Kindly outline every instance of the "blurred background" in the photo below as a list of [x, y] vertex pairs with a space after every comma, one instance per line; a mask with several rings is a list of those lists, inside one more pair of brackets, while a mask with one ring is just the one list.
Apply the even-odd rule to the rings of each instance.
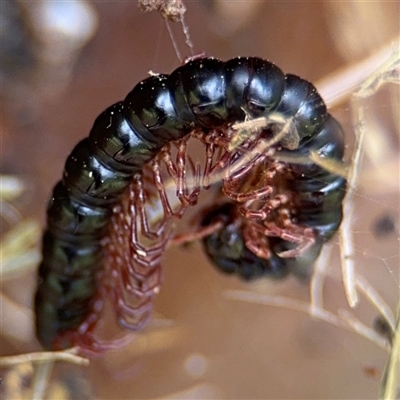
[[[211, 266], [197, 243], [187, 249], [171, 248], [166, 255], [164, 284], [155, 304], [156, 320], [134, 338], [128, 347], [93, 360], [87, 368], [66, 364], [57, 365], [48, 384], [47, 398], [132, 398], [333, 399], [376, 398], [388, 352], [358, 334], [311, 317], [304, 312], [227, 298], [227, 290], [245, 290], [255, 295], [284, 296], [306, 304], [310, 303], [309, 284], [293, 277], [280, 281], [241, 282], [236, 278], [222, 275]], [[122, 99], [149, 71], [169, 73], [180, 65], [164, 22], [158, 13], [143, 14], [134, 1], [74, 2], [41, 1], [33, 2], [4, 0], [1, 6], [1, 143], [2, 205], [1, 356], [40, 350], [33, 336], [31, 322], [32, 298], [36, 283], [35, 267], [40, 257], [37, 248], [47, 200], [55, 182], [60, 178], [65, 159], [77, 141], [87, 135], [97, 115], [109, 105]], [[185, 2], [187, 13], [185, 19], [195, 51], [226, 60], [238, 55], [258, 56], [274, 62], [286, 73], [294, 73], [314, 83], [360, 62], [399, 39], [399, 2], [240, 1], [198, 0]], [[399, 295], [399, 85], [388, 84], [360, 103], [365, 113], [366, 138], [364, 158], [356, 191], [354, 216], [355, 262], [357, 273], [366, 278], [394, 311]], [[346, 308], [372, 329], [379, 313], [363, 297], [356, 309], [350, 310], [347, 304], [340, 273], [339, 240], [335, 236], [327, 268], [324, 289], [324, 307], [334, 313]], [[1, 370], [4, 398], [28, 398], [33, 369], [25, 365]], [[349, 158], [354, 142], [354, 130], [358, 117], [348, 98], [330, 110], [346, 130]], [[191, 55], [179, 24], [171, 26], [182, 56]], [[340, 92], [348, 86], [340, 73], [333, 81], [332, 90]], [[212, 193], [203, 193], [202, 200], [212, 199]]]

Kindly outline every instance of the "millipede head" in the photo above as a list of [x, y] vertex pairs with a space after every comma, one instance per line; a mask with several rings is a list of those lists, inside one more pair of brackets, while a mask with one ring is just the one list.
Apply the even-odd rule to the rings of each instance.
[[242, 278], [246, 280], [256, 279], [265, 276], [273, 278], [283, 278], [291, 271], [285, 260], [272, 253], [268, 259], [259, 257], [247, 248], [242, 231], [243, 227], [240, 216], [237, 211], [236, 206], [232, 203], [224, 203], [206, 211], [204, 215], [201, 223], [203, 227], [222, 221], [223, 227], [219, 230], [203, 239], [203, 247], [208, 257], [217, 268], [226, 273], [231, 274], [237, 274]]

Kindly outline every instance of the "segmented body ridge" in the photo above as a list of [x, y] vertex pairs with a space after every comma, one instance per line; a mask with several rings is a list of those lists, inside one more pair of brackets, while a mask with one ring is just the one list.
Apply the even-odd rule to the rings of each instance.
[[[219, 128], [224, 129], [239, 121], [280, 116], [289, 123], [288, 133], [273, 145], [274, 155], [256, 155], [252, 162], [224, 179], [224, 190], [232, 203], [245, 205], [242, 211], [242, 225], [237, 233], [244, 244], [234, 256], [221, 250], [225, 245], [224, 234], [238, 208], [224, 207], [204, 218], [203, 226], [217, 219], [225, 221], [225, 227], [204, 239], [205, 250], [216, 265], [229, 272], [237, 272], [245, 278], [261, 275], [250, 268], [244, 274], [238, 265], [258, 264], [256, 270], [285, 270], [292, 265], [316, 259], [323, 242], [333, 235], [341, 221], [341, 203], [344, 195], [345, 179], [326, 170], [309, 159], [310, 151], [317, 151], [319, 155], [336, 160], [342, 160], [344, 147], [342, 130], [336, 120], [328, 114], [324, 103], [312, 84], [294, 75], [284, 75], [280, 69], [268, 61], [252, 58], [233, 58], [226, 62], [211, 58], [195, 59], [180, 67], [169, 75], [152, 76], [137, 84], [124, 100], [109, 107], [96, 119], [88, 137], [79, 142], [66, 161], [63, 178], [55, 187], [47, 211], [47, 228], [43, 236], [43, 260], [39, 269], [39, 281], [35, 301], [37, 337], [45, 348], [64, 347], [71, 345], [71, 341], [57, 342], [64, 333], [81, 329], [83, 325], [91, 323], [90, 316], [96, 308], [96, 294], [99, 290], [99, 277], [104, 271], [104, 239], [109, 234], [110, 222], [123, 195], [134, 180], [137, 194], [143, 168], [151, 163], [165, 146], [174, 141], [181, 140], [196, 129], [206, 136]], [[134, 314], [138, 308], [150, 309], [149, 300], [154, 294], [160, 276], [149, 277], [158, 267], [169, 238], [165, 236], [149, 251], [134, 249], [135, 267], [123, 271], [142, 284], [136, 287], [127, 282], [125, 289], [144, 299], [139, 306], [128, 306], [119, 298], [115, 300], [122, 313]], [[256, 172], [266, 168], [266, 163], [272, 164], [267, 181], [279, 188], [275, 193], [285, 207], [261, 204], [262, 213], [251, 209], [251, 199], [262, 202], [265, 196], [235, 196], [236, 191], [246, 191], [244, 180], [254, 164]], [[303, 254], [290, 253], [300, 237], [311, 232], [314, 240]], [[251, 251], [258, 236], [271, 248], [260, 255]], [[234, 149], [226, 152], [225, 166], [229, 166], [240, 154]], [[146, 314], [127, 327], [141, 326], [148, 318]], [[136, 195], [134, 211], [139, 213], [142, 202]], [[281, 221], [281, 227], [271, 227], [273, 217]], [[267, 134], [273, 136], [277, 129], [273, 123]], [[256, 225], [246, 224], [246, 220], [258, 220]], [[294, 233], [293, 238], [287, 237], [287, 229]], [[270, 269], [265, 263], [278, 266]], [[130, 219], [134, 226], [136, 214]], [[130, 208], [122, 205], [126, 214]]]

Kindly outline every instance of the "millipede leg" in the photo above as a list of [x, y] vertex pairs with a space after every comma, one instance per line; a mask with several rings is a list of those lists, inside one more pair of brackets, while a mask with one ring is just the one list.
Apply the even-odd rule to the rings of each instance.
[[269, 259], [271, 255], [271, 252], [269, 248], [268, 244], [265, 239], [265, 235], [260, 235], [255, 228], [255, 224], [249, 224], [244, 227], [243, 231], [243, 235], [246, 247], [256, 255], [261, 258], [265, 259]]
[[[133, 216], [140, 216], [140, 220], [141, 232], [144, 236], [152, 240], [156, 239], [164, 232], [169, 214], [164, 213], [164, 216], [162, 220], [157, 226], [156, 230], [152, 231], [150, 228], [146, 211], [145, 207], [146, 201], [146, 197], [145, 193], [143, 189], [143, 183], [141, 178], [135, 180], [134, 189], [133, 194], [135, 198], [133, 202], [135, 208]], [[159, 189], [160, 196], [164, 209], [170, 210], [168, 199], [166, 197], [165, 189], [162, 181], [157, 183], [162, 186], [163, 190], [162, 189], [161, 193]], [[162, 196], [162, 193], [165, 197], [165, 200]], [[166, 201], [166, 204], [163, 203]]]
[[222, 222], [218, 221], [218, 222], [212, 224], [208, 226], [200, 228], [194, 232], [186, 233], [174, 236], [174, 237], [171, 241], [171, 245], [178, 246], [200, 240], [220, 230], [223, 226]]
[[[176, 194], [177, 197], [180, 201], [184, 209], [197, 203], [197, 200], [200, 193], [200, 169], [198, 165], [195, 166], [192, 160], [187, 154], [187, 142], [190, 137], [186, 137], [178, 141], [178, 149], [176, 159], [177, 168], [176, 183], [177, 187]], [[193, 184], [188, 184], [187, 173], [187, 164], [189, 163], [191, 167], [191, 172]], [[189, 187], [193, 187], [191, 194], [189, 191]]]

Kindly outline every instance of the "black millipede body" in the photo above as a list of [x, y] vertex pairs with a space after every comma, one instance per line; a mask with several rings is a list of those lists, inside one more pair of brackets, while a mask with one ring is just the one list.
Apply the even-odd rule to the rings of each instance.
[[[97, 274], [102, 269], [103, 253], [101, 241], [107, 234], [112, 211], [134, 176], [170, 142], [180, 139], [195, 129], [200, 129], [206, 133], [214, 128], [251, 118], [269, 117], [272, 112], [292, 121], [292, 126], [300, 140], [296, 149], [288, 148], [283, 140], [274, 145], [278, 153], [284, 156], [293, 173], [285, 178], [286, 189], [292, 191], [297, 223], [315, 230], [319, 249], [324, 240], [328, 240], [338, 228], [342, 215], [341, 203], [344, 195], [345, 179], [333, 174], [312, 162], [296, 163], [297, 157], [308, 156], [311, 150], [317, 150], [320, 155], [342, 161], [344, 147], [341, 126], [327, 113], [325, 104], [312, 84], [294, 75], [285, 75], [273, 64], [259, 58], [233, 58], [226, 62], [211, 58], [195, 59], [178, 68], [169, 75], [152, 76], [138, 83], [124, 100], [109, 107], [96, 119], [88, 137], [79, 142], [67, 159], [62, 180], [56, 184], [47, 209], [47, 228], [43, 236], [43, 260], [39, 269], [38, 287], [35, 299], [36, 325], [37, 336], [43, 347], [51, 349], [59, 336], [68, 331], [77, 330], [92, 311], [94, 295], [98, 289]], [[206, 239], [206, 251], [216, 265], [231, 272], [237, 271], [246, 278], [254, 274], [244, 267], [253, 262], [259, 272], [265, 267], [248, 249], [232, 257], [221, 250], [221, 237], [212, 242], [212, 238]], [[272, 263], [278, 267], [297, 263], [295, 258], [279, 258], [278, 251], [273, 250]], [[230, 207], [215, 212], [225, 217], [229, 227]], [[285, 248], [286, 242], [281, 239], [271, 239], [274, 246]]]

